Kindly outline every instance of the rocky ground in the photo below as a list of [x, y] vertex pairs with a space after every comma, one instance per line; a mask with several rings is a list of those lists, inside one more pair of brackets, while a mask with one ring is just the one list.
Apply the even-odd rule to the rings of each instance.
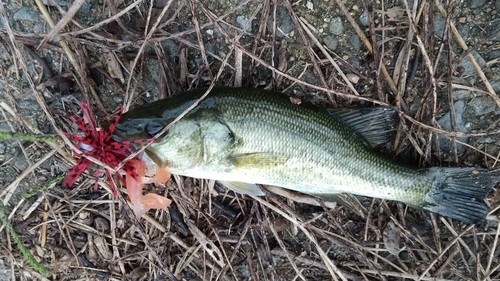
[[[176, 177], [165, 185], [149, 186], [149, 190], [165, 194], [176, 203], [168, 210], [153, 212], [138, 221], [127, 208], [126, 197], [113, 198], [106, 178], [101, 178], [99, 191], [93, 190], [94, 176], [91, 172], [72, 189], [63, 189], [60, 184], [61, 178], [74, 163], [70, 147], [57, 136], [77, 129], [68, 116], [80, 116], [79, 99], [90, 104], [97, 119], [117, 113], [120, 107], [130, 108], [191, 89], [212, 84], [241, 87], [259, 87], [284, 92], [294, 103], [308, 103], [318, 106], [347, 106], [386, 105], [397, 109], [401, 118], [394, 141], [379, 150], [396, 161], [414, 166], [479, 166], [496, 170], [500, 146], [500, 98], [500, 1], [475, 0], [440, 2], [304, 0], [294, 1], [167, 1], [82, 1], [48, 0], [38, 6], [34, 1], [3, 1], [0, 13], [0, 190], [2, 221], [1, 231], [0, 280], [105, 280], [297, 280], [496, 280], [500, 278], [498, 207], [499, 193], [495, 190], [488, 196], [487, 203], [491, 210], [486, 223], [475, 227], [415, 210], [398, 203], [360, 197], [368, 211], [321, 205], [314, 198], [296, 195], [300, 203], [275, 195], [254, 199], [228, 191], [209, 181]], [[17, 246], [12, 230], [36, 261], [30, 261]], [[49, 18], [62, 27], [53, 35]], [[51, 272], [44, 277], [44, 270], [36, 267], [36, 262]]]

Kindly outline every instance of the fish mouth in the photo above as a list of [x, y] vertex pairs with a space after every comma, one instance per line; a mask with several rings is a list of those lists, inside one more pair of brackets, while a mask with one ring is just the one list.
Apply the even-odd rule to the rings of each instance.
[[145, 161], [149, 160], [153, 162], [153, 164], [159, 167], [165, 167], [167, 166], [165, 162], [161, 160], [161, 159], [156, 153], [151, 150], [147, 148], [146, 149], [144, 152], [145, 152], [145, 155], [148, 159]]

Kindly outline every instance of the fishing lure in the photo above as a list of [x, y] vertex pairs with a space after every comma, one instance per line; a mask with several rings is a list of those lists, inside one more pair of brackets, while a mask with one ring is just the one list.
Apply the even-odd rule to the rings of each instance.
[[[97, 128], [95, 120], [88, 105], [81, 102], [83, 117], [77, 117], [71, 116], [70, 119], [77, 124], [81, 133], [66, 133], [66, 136], [77, 144], [81, 149], [83, 153], [75, 153], [74, 156], [78, 159], [76, 165], [69, 170], [67, 175], [62, 183], [63, 187], [70, 187], [75, 183], [82, 173], [92, 165], [92, 161], [84, 156], [90, 156], [111, 167], [115, 167], [130, 155], [135, 145], [147, 142], [153, 142], [152, 138], [129, 141], [115, 141], [112, 137], [114, 131], [123, 113], [123, 107], [108, 128]], [[145, 162], [139, 156], [125, 163], [119, 171], [113, 173], [120, 180], [121, 184], [127, 187], [127, 192], [133, 207], [134, 212], [137, 216], [141, 216], [147, 212], [150, 208], [164, 208], [170, 205], [171, 201], [165, 197], [155, 194], [150, 194], [142, 195], [142, 191], [145, 183], [163, 182], [167, 181], [170, 176], [166, 170], [153, 167], [148, 168]], [[118, 190], [115, 184], [110, 170], [104, 169], [105, 174], [109, 181], [114, 197], [118, 195]], [[95, 174], [96, 180], [94, 185], [94, 189], [98, 189], [98, 179], [102, 170], [98, 167]], [[109, 121], [106, 115], [105, 121]], [[125, 175], [125, 180], [123, 177], [123, 172]]]

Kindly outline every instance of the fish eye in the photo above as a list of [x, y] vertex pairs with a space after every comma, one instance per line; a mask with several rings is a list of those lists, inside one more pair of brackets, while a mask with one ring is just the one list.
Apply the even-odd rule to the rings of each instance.
[[144, 132], [147, 137], [150, 138], [154, 137], [157, 133], [161, 131], [166, 125], [163, 121], [158, 119], [154, 119], [147, 123], [144, 128]]

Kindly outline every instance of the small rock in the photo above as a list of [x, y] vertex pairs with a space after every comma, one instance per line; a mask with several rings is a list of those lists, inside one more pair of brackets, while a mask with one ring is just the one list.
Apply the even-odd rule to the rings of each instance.
[[327, 47], [332, 50], [335, 50], [338, 44], [338, 41], [334, 38], [331, 36], [325, 36], [323, 39], [324, 42]]
[[14, 165], [18, 170], [22, 171], [26, 170], [29, 166], [28, 162], [22, 157], [18, 157], [17, 161], [15, 161]]
[[[295, 29], [295, 25], [290, 16], [286, 8], [282, 6], [278, 6], [277, 9], [277, 19], [276, 17], [277, 26], [279, 29], [276, 33], [277, 37], [281, 39], [288, 36], [292, 36], [291, 34]], [[272, 18], [269, 18], [268, 22], [268, 26], [271, 28], [273, 26], [273, 22]]]
[[360, 15], [359, 20], [362, 25], [366, 27], [370, 26], [369, 25], [368, 19], [368, 15], [366, 9], [365, 9], [363, 13]]
[[123, 96], [119, 95], [113, 95], [112, 98], [115, 103], [120, 104], [123, 102]]
[[343, 56], [344, 58], [343, 59], [349, 63], [355, 69], [360, 69], [360, 61], [358, 56], [353, 54], [352, 56]]
[[217, 49], [215, 45], [211, 42], [207, 42], [205, 45], [205, 50], [208, 52], [215, 54]]
[[437, 37], [442, 38], [444, 30], [445, 24], [445, 20], [440, 14], [436, 14], [435, 19], [434, 31]]
[[109, 221], [105, 219], [102, 217], [95, 217], [94, 222], [94, 226], [97, 231], [107, 233], [105, 232], [109, 231], [110, 227]]
[[[224, 22], [220, 22], [220, 26], [224, 29], [223, 30], [227, 32], [229, 30], [229, 26], [225, 23]], [[214, 33], [216, 36], [223, 37], [222, 34], [222, 32], [218, 29], [220, 28], [215, 28], [214, 31]]]
[[452, 91], [452, 95], [454, 100], [458, 100], [467, 99], [467, 100], [472, 99], [475, 95], [476, 94], [468, 90], [462, 89], [456, 89]]
[[357, 34], [353, 34], [350, 38], [350, 42], [353, 49], [357, 51], [359, 51], [360, 50], [362, 45], [361, 46], [361, 41]]
[[476, 9], [484, 6], [486, 2], [486, 0], [472, 0], [470, 6], [471, 9]]
[[483, 137], [478, 140], [478, 142], [483, 143], [489, 143], [487, 144], [495, 143], [496, 139], [495, 139], [490, 136], [485, 136], [487, 137]]
[[[458, 31], [464, 41], [465, 41], [469, 40], [468, 35], [469, 37], [470, 26], [466, 24], [462, 25], [459, 25], [458, 27]], [[471, 32], [474, 34], [475, 32]], [[477, 28], [478, 30], [480, 29], [478, 28]], [[477, 33], [481, 33], [479, 32], [477, 32]]]
[[6, 122], [0, 122], [0, 132], [11, 132], [12, 130], [8, 123]]
[[178, 50], [179, 46], [178, 45], [175, 41], [171, 40], [163, 40], [161, 43], [164, 49], [168, 54], [169, 56], [173, 57], [178, 56]]
[[[464, 76], [471, 76], [476, 74], [476, 71], [473, 65], [468, 57], [463, 58], [458, 64], [458, 67], [463, 67], [464, 69], [463, 73], [461, 74]], [[484, 59], [481, 56], [476, 50], [475, 50], [471, 52], [479, 65], [482, 69], [483, 69], [486, 63]]]
[[[434, 29], [436, 37], [442, 38], [446, 21], [441, 15], [442, 14], [436, 14], [435, 19], [435, 25]], [[469, 30], [469, 26], [466, 24], [457, 26], [459, 33], [465, 41], [467, 41]]]
[[359, 82], [360, 78], [358, 75], [353, 74], [349, 73], [351, 74], [346, 74], [346, 76], [350, 82], [354, 83], [352, 84], [357, 84]]
[[29, 21], [34, 22], [38, 20], [39, 16], [39, 14], [34, 8], [30, 7], [22, 7], [19, 11], [14, 14], [13, 17], [14, 20]]
[[476, 97], [469, 102], [468, 105], [470, 107], [474, 110], [475, 115], [480, 116], [497, 111], [496, 113], [500, 113], [498, 107], [491, 97]]
[[[500, 58], [500, 48], [496, 50], [492, 50], [484, 54], [484, 57], [486, 61], [494, 60]], [[500, 64], [496, 64], [491, 66], [492, 70], [495, 71], [495, 68], [498, 69], [500, 68]], [[498, 34], [498, 41], [500, 41], [500, 31]], [[500, 80], [498, 81], [495, 82], [500, 82]], [[498, 70], [497, 73], [499, 73]]]
[[494, 89], [496, 93], [499, 93], [500, 91], [500, 80], [498, 81], [492, 82], [491, 85], [493, 89]]
[[[56, 0], [56, 2], [58, 5], [62, 7], [67, 6], [67, 2], [63, 0]], [[53, 2], [49, 0], [42, 0], [42, 2], [44, 5], [51, 6], [55, 6], [51, 3]]]
[[383, 233], [383, 238], [384, 244], [389, 253], [390, 253], [395, 256], [398, 256], [402, 249], [400, 247], [401, 236], [401, 232], [392, 221], [390, 221]]
[[33, 100], [29, 99], [21, 99], [23, 100], [19, 100], [18, 103], [19, 108], [31, 110], [35, 111], [39, 110], [39, 108], [38, 103]]
[[307, 1], [306, 6], [309, 10], [314, 10], [314, 6], [312, 2], [311, 1]]
[[337, 35], [341, 35], [344, 31], [343, 23], [341, 18], [339, 17], [334, 17], [330, 22], [329, 29], [332, 34]]
[[[249, 19], [245, 16], [244, 16], [241, 15], [236, 18], [237, 23], [241, 26], [239, 27], [243, 29], [247, 32], [251, 32], [252, 31], [252, 27], [250, 22], [249, 24]], [[246, 30], [245, 28], [246, 26]]]
[[44, 33], [47, 26], [45, 23], [40, 23], [36, 24], [33, 28], [33, 31], [35, 34]]
[[[463, 100], [459, 100], [454, 103], [455, 114], [456, 120], [456, 125], [455, 129], [459, 132], [467, 132], [466, 124], [467, 122], [463, 119], [463, 115], [465, 108], [465, 103]], [[439, 133], [438, 139], [439, 137], [440, 148], [442, 152], [451, 155], [453, 151], [452, 141], [445, 136]], [[443, 129], [448, 131], [451, 130], [450, 112], [448, 112], [440, 118], [437, 121], [442, 128]], [[457, 144], [457, 152], [460, 156], [465, 150], [465, 148], [463, 145]], [[468, 143], [469, 137], [457, 137], [456, 139], [462, 142]]]
[[252, 276], [250, 272], [246, 266], [242, 265], [243, 266], [238, 267], [237, 271], [239, 271], [241, 275], [245, 278], [250, 278]]

